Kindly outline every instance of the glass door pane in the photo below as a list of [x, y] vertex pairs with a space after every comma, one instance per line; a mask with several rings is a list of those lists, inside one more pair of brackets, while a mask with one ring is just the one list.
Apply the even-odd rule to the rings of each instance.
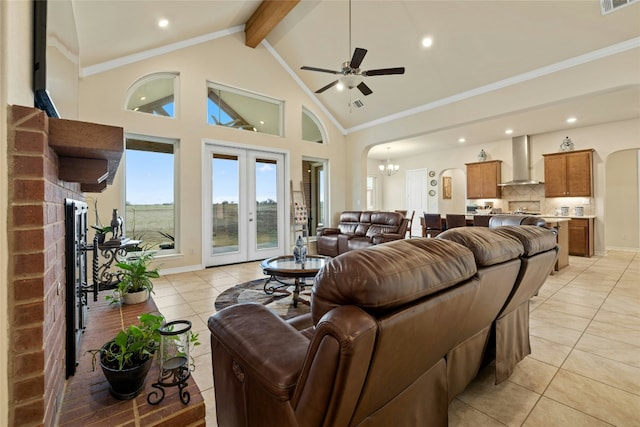
[[255, 185], [256, 189], [255, 193], [256, 231], [256, 249], [277, 248], [279, 243], [278, 238], [278, 164], [276, 160], [260, 158], [256, 158], [255, 163]]
[[229, 253], [239, 252], [239, 224], [238, 217], [240, 197], [240, 169], [238, 156], [223, 154], [213, 154], [211, 164], [212, 191], [211, 195], [212, 205], [212, 224], [211, 255]]

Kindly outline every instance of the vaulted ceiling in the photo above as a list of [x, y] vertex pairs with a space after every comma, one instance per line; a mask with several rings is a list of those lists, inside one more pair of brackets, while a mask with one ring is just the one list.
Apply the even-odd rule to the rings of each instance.
[[[352, 0], [302, 0], [289, 11], [267, 12], [281, 14], [271, 20], [260, 18], [270, 31], [256, 49], [269, 49], [284, 62], [299, 82], [329, 112], [346, 134], [396, 116], [404, 116], [443, 104], [461, 102], [478, 94], [485, 94], [510, 85], [520, 85], [523, 99], [537, 94], [527, 92], [529, 82], [543, 78], [549, 90], [573, 83], [564, 80], [561, 71], [583, 66], [587, 72], [601, 71], [603, 80], [620, 73], [634, 73], [640, 77], [640, 0], [603, 16], [598, 0], [517, 1], [449, 0]], [[170, 0], [158, 1], [136, 0], [119, 1], [97, 0], [73, 0], [79, 38], [81, 69], [85, 72], [142, 52], [224, 31], [239, 31], [261, 5], [260, 1], [216, 0], [210, 1]], [[548, 105], [516, 111], [478, 123], [461, 123], [455, 127], [397, 142], [409, 152], [416, 141], [457, 139], [463, 132], [468, 140], [479, 143], [499, 139], [507, 123], [520, 124], [523, 133], [536, 133], [563, 129], [567, 115], [578, 115], [580, 126], [640, 116], [640, 89], [637, 83], [603, 90], [584, 86], [581, 95]], [[364, 77], [373, 94], [366, 96], [356, 89], [340, 92], [334, 87], [320, 94], [312, 93], [334, 80], [336, 75], [302, 70], [301, 65], [337, 70], [350, 59], [355, 47], [369, 49], [361, 65], [363, 70], [405, 66], [405, 75]], [[623, 57], [624, 68], [606, 68], [607, 60]], [[160, 18], [169, 19], [169, 26], [163, 30], [156, 25]], [[424, 48], [420, 42], [428, 35], [433, 41], [432, 47]], [[386, 149], [372, 150], [373, 157], [385, 158]], [[365, 106], [357, 109], [349, 104], [358, 98]]]

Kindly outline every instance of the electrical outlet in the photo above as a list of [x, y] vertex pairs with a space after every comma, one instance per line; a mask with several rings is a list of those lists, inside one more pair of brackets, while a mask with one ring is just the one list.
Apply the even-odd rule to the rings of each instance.
[[586, 199], [582, 199], [582, 204], [585, 205], [590, 205], [590, 199], [588, 198], [584, 198]]

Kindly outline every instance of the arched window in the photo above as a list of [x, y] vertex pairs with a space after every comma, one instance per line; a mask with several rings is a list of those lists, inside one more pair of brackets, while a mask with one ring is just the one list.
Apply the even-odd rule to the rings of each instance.
[[144, 77], [135, 82], [128, 90], [126, 100], [126, 110], [139, 112], [173, 118], [175, 117], [175, 98], [176, 86], [178, 75], [177, 73], [155, 73]]
[[314, 114], [304, 107], [302, 109], [302, 140], [319, 143], [325, 143], [326, 139], [324, 130], [319, 120]]

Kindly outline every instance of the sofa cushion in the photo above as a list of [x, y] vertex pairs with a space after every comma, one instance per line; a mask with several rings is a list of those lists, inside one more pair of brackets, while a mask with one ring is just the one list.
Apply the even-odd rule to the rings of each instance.
[[492, 228], [509, 225], [528, 225], [545, 226], [546, 222], [543, 218], [539, 216], [523, 215], [519, 215], [496, 215], [492, 216], [489, 220], [489, 227]]
[[391, 233], [397, 233], [401, 226], [404, 220], [404, 216], [402, 214], [394, 212], [376, 212], [371, 214], [371, 225], [366, 234], [368, 237], [372, 237], [376, 235]]
[[312, 292], [311, 303], [313, 320], [315, 325], [324, 314], [333, 308], [342, 305], [356, 305], [369, 312], [379, 312], [389, 310], [452, 286], [473, 276], [477, 271], [472, 251], [460, 245], [449, 241], [430, 239], [405, 239], [342, 254], [330, 261], [316, 276]]
[[470, 249], [473, 253], [478, 266], [488, 266], [508, 261], [520, 257], [524, 252], [524, 248], [520, 240], [506, 234], [496, 233], [494, 229], [483, 227], [457, 227], [446, 231], [438, 235], [435, 239], [448, 240], [456, 242]]
[[526, 256], [530, 256], [553, 249], [557, 246], [555, 233], [547, 228], [533, 225], [523, 225], [519, 226], [504, 226], [493, 229], [496, 233], [511, 237], [517, 238], [522, 244], [524, 248], [524, 253]]
[[345, 211], [340, 214], [338, 228], [341, 234], [355, 234], [357, 228], [360, 223], [361, 211]]

